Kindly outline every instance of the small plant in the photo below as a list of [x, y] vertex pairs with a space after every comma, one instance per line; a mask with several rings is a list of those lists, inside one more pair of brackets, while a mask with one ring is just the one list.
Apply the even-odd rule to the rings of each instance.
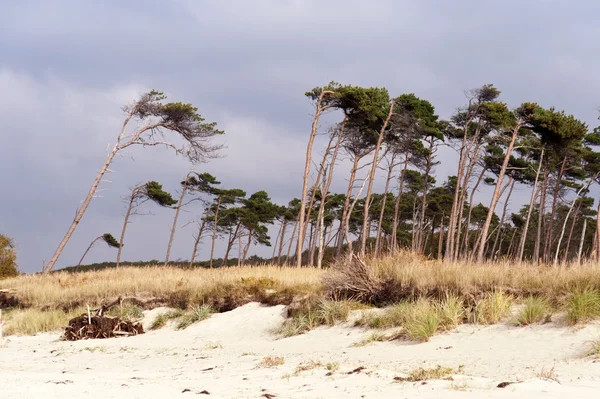
[[596, 338], [590, 342], [590, 349], [587, 354], [587, 356], [598, 357], [600, 356], [600, 338]]
[[318, 307], [319, 315], [321, 319], [320, 321], [324, 324], [331, 326], [335, 325], [338, 322], [343, 322], [347, 320], [351, 309], [349, 303], [346, 301], [329, 301], [325, 300], [323, 301], [319, 301]]
[[557, 375], [555, 371], [555, 367], [554, 366], [550, 369], [542, 368], [540, 372], [535, 375], [539, 378], [547, 380], [554, 381], [558, 383], [560, 383], [560, 382]]
[[443, 367], [439, 364], [437, 367], [432, 369], [418, 368], [413, 370], [409, 373], [407, 377], [396, 377], [395, 380], [405, 382], [415, 382], [431, 380], [437, 380], [448, 379], [454, 372], [453, 368]]
[[463, 322], [466, 312], [462, 300], [458, 297], [448, 293], [443, 300], [436, 305], [436, 309], [440, 320], [440, 326], [445, 329], [448, 330], [455, 328]]
[[483, 299], [476, 304], [473, 317], [475, 323], [487, 325], [495, 324], [501, 321], [510, 311], [512, 304], [512, 298], [499, 290], [494, 291], [486, 294]]
[[211, 306], [203, 304], [195, 307], [188, 312], [183, 315], [177, 326], [177, 329], [184, 329], [195, 323], [208, 319], [214, 312]]
[[178, 309], [176, 309], [163, 314], [158, 315], [153, 322], [150, 327], [151, 330], [155, 330], [164, 327], [169, 320], [176, 319], [180, 317], [184, 314], [182, 310]]
[[362, 347], [374, 342], [382, 342], [389, 341], [390, 339], [388, 335], [375, 331], [362, 340], [352, 345], [354, 347]]
[[311, 362], [302, 363], [298, 366], [296, 368], [293, 375], [296, 376], [303, 372], [315, 369], [316, 368], [323, 367], [323, 364], [319, 361], [309, 361]]
[[600, 317], [600, 294], [597, 290], [586, 289], [584, 290], [580, 290], [573, 293], [568, 300], [566, 304], [567, 316], [567, 320], [570, 325], [574, 325], [580, 322], [584, 322]]
[[523, 326], [541, 322], [545, 320], [551, 312], [550, 304], [546, 298], [537, 296], [529, 296], [525, 301], [523, 307], [520, 311], [517, 317], [516, 324], [520, 326]]
[[331, 373], [333, 373], [339, 370], [339, 363], [335, 362], [331, 362], [333, 363], [327, 363], [326, 365], [326, 369]]
[[222, 347], [222, 345], [220, 343], [216, 342], [210, 342], [205, 345], [205, 349], [213, 350], [217, 349], [221, 349]]
[[347, 320], [351, 307], [351, 302], [347, 301], [340, 301], [320, 300], [313, 303], [308, 303], [303, 306], [299, 312], [292, 317], [284, 321], [283, 325], [275, 332], [284, 337], [289, 337], [305, 333], [319, 326], [324, 325], [332, 326], [339, 322], [343, 322]]
[[265, 357], [259, 362], [258, 367], [263, 368], [271, 368], [283, 365], [285, 361], [283, 357]]
[[440, 318], [434, 306], [427, 299], [420, 299], [410, 307], [403, 325], [407, 338], [423, 342], [428, 341], [431, 336], [433, 336], [440, 326]]

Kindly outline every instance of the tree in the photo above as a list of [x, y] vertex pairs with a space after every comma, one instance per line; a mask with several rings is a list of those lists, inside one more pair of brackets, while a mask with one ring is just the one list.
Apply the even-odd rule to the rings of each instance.
[[192, 171], [188, 173], [185, 179], [181, 184], [183, 186], [176, 210], [173, 222], [171, 229], [170, 236], [167, 248], [164, 265], [167, 266], [169, 261], [170, 253], [176, 230], [178, 218], [182, 207], [184, 206], [183, 201], [185, 195], [188, 190], [190, 190], [201, 193], [214, 194], [215, 190], [214, 185], [219, 185], [220, 183], [215, 177], [208, 173], [204, 173], [200, 174]]
[[14, 277], [19, 274], [17, 267], [16, 259], [17, 259], [14, 243], [12, 239], [4, 235], [0, 234], [0, 279]]
[[133, 188], [130, 196], [127, 210], [125, 216], [118, 248], [116, 266], [119, 267], [121, 254], [124, 243], [124, 239], [127, 227], [132, 210], [133, 210], [149, 200], [162, 207], [170, 207], [177, 203], [170, 194], [162, 189], [162, 185], [155, 181], [151, 181]]
[[211, 243], [211, 250], [209, 263], [209, 267], [212, 269], [213, 265], [213, 261], [215, 244], [217, 236], [217, 229], [219, 221], [219, 212], [222, 206], [233, 205], [240, 201], [246, 196], [246, 191], [239, 189], [235, 189], [225, 190], [219, 189], [213, 192], [216, 196], [216, 203], [213, 208], [212, 217], [213, 231]]
[[[96, 193], [115, 156], [130, 147], [138, 145], [143, 147], [152, 146], [164, 146], [175, 149], [176, 153], [185, 155], [193, 163], [204, 162], [209, 159], [215, 157], [221, 146], [211, 144], [210, 140], [215, 136], [224, 133], [216, 128], [216, 123], [205, 123], [205, 119], [199, 114], [197, 108], [190, 104], [161, 102], [167, 98], [163, 93], [153, 90], [142, 96], [132, 104], [124, 108], [126, 115], [122, 128], [113, 147], [93, 182], [88, 194], [79, 208], [70, 226], [51, 259], [43, 268], [44, 272], [51, 271], [85, 213]], [[176, 133], [186, 143], [182, 148], [178, 147], [165, 137], [166, 132]], [[130, 131], [127, 130], [131, 121], [137, 121], [142, 125]]]
[[91, 248], [99, 241], [103, 241], [111, 248], [120, 248], [121, 244], [110, 234], [106, 233], [94, 239], [90, 244], [82, 256], [76, 267], [76, 269], [80, 267], [85, 257]]

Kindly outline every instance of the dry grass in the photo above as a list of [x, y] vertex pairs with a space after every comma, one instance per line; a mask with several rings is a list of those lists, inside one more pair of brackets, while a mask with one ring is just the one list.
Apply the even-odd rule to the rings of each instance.
[[436, 380], [449, 379], [451, 375], [455, 372], [454, 369], [438, 365], [437, 367], [432, 369], [418, 368], [413, 370], [409, 373], [407, 377], [396, 377], [394, 380], [404, 382], [415, 382], [431, 380]]
[[259, 362], [258, 367], [263, 368], [271, 368], [283, 365], [285, 363], [285, 359], [282, 357], [265, 357]]
[[46, 332], [54, 332], [63, 329], [67, 326], [69, 320], [82, 314], [86, 311], [83, 307], [72, 311], [66, 312], [60, 309], [48, 311], [43, 311], [36, 309], [17, 309], [3, 313], [4, 327], [4, 335], [21, 335], [28, 336]]
[[478, 324], [489, 325], [495, 324], [499, 322], [508, 315], [511, 309], [513, 301], [510, 296], [499, 290], [494, 290], [485, 294], [484, 298], [477, 302], [472, 316], [473, 322]]
[[168, 305], [183, 308], [204, 303], [209, 304], [219, 311], [237, 307], [242, 302], [247, 302], [253, 299], [260, 301], [288, 303], [295, 294], [319, 291], [321, 287], [320, 280], [323, 272], [312, 268], [284, 268], [267, 266], [255, 267], [234, 267], [215, 269], [196, 269], [188, 270], [177, 267], [126, 267], [72, 274], [60, 273], [25, 275], [0, 281], [0, 289], [14, 289], [19, 300], [22, 304], [38, 309], [47, 309], [72, 308], [82, 305], [98, 306], [104, 301], [120, 297], [155, 298]]
[[351, 262], [345, 261], [334, 265], [331, 272], [325, 276], [324, 284], [327, 292], [339, 298], [352, 298], [381, 306], [406, 300], [413, 300], [423, 296], [442, 299], [446, 294], [451, 294], [474, 303], [487, 293], [500, 291], [518, 298], [524, 298], [530, 295], [544, 296], [554, 303], [560, 302], [567, 294], [588, 288], [596, 290], [600, 289], [600, 265], [593, 263], [578, 265], [565, 265], [551, 266], [500, 262], [484, 264], [460, 263], [443, 263], [439, 261], [432, 261], [411, 253], [401, 252], [400, 254], [380, 259], [367, 259], [362, 266], [357, 260]]
[[325, 325], [330, 326], [347, 321], [350, 311], [361, 306], [352, 301], [336, 301], [320, 299], [306, 301], [289, 319], [285, 320], [280, 328], [275, 332], [285, 338], [305, 333], [312, 330], [317, 327]]

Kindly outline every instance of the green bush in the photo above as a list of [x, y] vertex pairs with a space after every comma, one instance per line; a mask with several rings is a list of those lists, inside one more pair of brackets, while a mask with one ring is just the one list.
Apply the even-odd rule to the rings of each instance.
[[0, 235], [0, 279], [5, 278], [15, 277], [19, 274], [17, 269], [16, 258], [16, 253], [12, 239], [1, 234]]

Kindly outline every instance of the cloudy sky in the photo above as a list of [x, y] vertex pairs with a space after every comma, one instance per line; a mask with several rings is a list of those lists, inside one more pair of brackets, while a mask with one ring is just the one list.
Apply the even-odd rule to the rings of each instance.
[[[391, 0], [233, 0], [213, 1], [191, 0], [55, 0], [7, 0], [0, 3], [0, 231], [15, 238], [22, 272], [39, 272], [43, 260], [51, 257], [105, 157], [106, 145], [113, 144], [124, 116], [120, 107], [150, 88], [165, 91], [170, 100], [194, 103], [209, 121], [216, 121], [226, 132], [224, 158], [196, 167], [216, 175], [225, 187], [239, 187], [251, 192], [263, 189], [282, 205], [300, 192], [305, 144], [314, 110], [303, 94], [308, 89], [334, 80], [344, 84], [387, 87], [393, 96], [411, 92], [434, 103], [441, 117], [447, 117], [464, 102], [464, 91], [491, 82], [503, 91], [502, 99], [510, 104], [532, 101], [566, 110], [595, 127], [597, 123], [600, 55], [599, 2], [591, 0], [511, 0], [499, 1]], [[172, 192], [191, 167], [186, 161], [162, 149], [133, 150], [116, 161], [100, 198], [95, 199], [56, 266], [63, 267], [76, 263], [90, 241], [106, 231], [119, 235], [125, 206], [121, 199], [134, 184], [155, 179]], [[173, 211], [153, 209], [154, 215], [133, 218], [123, 256], [128, 260], [163, 259]], [[172, 258], [190, 258], [193, 228], [178, 230]], [[91, 251], [87, 262], [111, 260], [116, 254], [103, 245]], [[454, 167], [451, 154], [444, 154], [439, 173], [450, 173]], [[183, 216], [184, 224], [201, 210], [191, 208]], [[340, 175], [334, 189], [345, 184]], [[199, 258], [208, 257], [205, 248]]]

